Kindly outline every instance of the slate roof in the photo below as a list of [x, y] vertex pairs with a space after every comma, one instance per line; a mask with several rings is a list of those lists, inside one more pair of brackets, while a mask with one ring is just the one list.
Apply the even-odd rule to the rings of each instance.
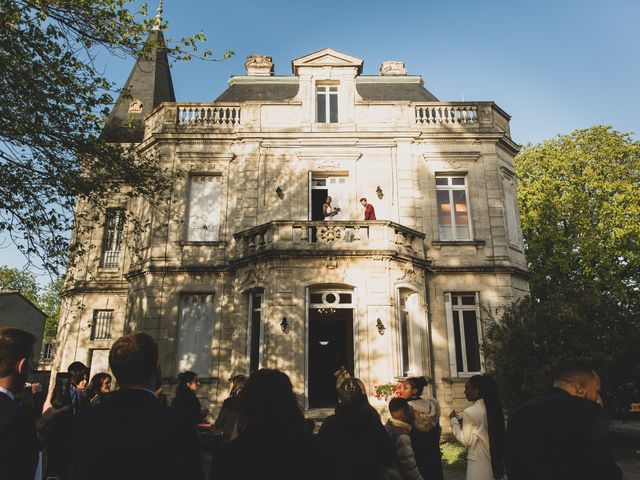
[[[175, 102], [175, 95], [166, 50], [164, 46], [164, 36], [160, 30], [151, 30], [146, 43], [155, 45], [145, 57], [139, 57], [128, 79], [122, 92], [113, 107], [101, 136], [106, 141], [116, 143], [140, 143], [144, 136], [144, 119], [153, 109], [163, 102]], [[129, 113], [129, 105], [132, 99], [140, 99], [143, 104], [141, 113]]]
[[368, 79], [356, 79], [356, 88], [361, 97], [367, 101], [392, 101], [429, 102], [437, 102], [438, 100], [435, 96], [424, 87], [421, 81], [409, 82], [378, 81], [382, 77], [374, 77], [376, 81], [368, 81]]
[[272, 101], [281, 102], [292, 99], [297, 95], [299, 88], [299, 84], [290, 82], [285, 83], [267, 82], [262, 83], [238, 83], [232, 84], [218, 97], [213, 101], [218, 102], [233, 102], [256, 101]]
[[[380, 77], [356, 77], [356, 88], [361, 97], [366, 101], [403, 101], [412, 102], [439, 101], [436, 97], [425, 88], [420, 77], [401, 77], [397, 79]], [[278, 83], [278, 77], [269, 77], [269, 81], [257, 79], [255, 81], [244, 79], [232, 81], [230, 85], [214, 102], [230, 102], [263, 101], [284, 102], [292, 99], [297, 95], [299, 88], [299, 83], [295, 77], [281, 77], [282, 81]]]

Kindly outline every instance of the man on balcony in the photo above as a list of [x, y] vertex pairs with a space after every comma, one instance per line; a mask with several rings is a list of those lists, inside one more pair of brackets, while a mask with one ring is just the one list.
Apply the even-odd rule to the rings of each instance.
[[364, 220], [376, 220], [375, 210], [372, 204], [368, 203], [368, 202], [366, 198], [362, 197], [360, 200], [361, 205], [365, 208], [364, 215]]

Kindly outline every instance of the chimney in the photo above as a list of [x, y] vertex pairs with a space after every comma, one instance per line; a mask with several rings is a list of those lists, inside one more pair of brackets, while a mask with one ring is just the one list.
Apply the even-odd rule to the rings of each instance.
[[381, 76], [400, 76], [407, 75], [407, 71], [404, 62], [394, 61], [386, 61], [381, 64], [380, 71]]
[[271, 56], [257, 55], [248, 55], [245, 63], [246, 71], [247, 76], [273, 76], [274, 72], [274, 67]]

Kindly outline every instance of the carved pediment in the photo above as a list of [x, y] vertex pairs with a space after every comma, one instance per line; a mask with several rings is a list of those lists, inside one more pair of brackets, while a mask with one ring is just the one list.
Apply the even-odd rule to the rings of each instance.
[[359, 75], [362, 72], [363, 60], [357, 58], [329, 48], [328, 48], [297, 58], [292, 61], [292, 65], [293, 73], [297, 76], [299, 67], [323, 67], [327, 66], [338, 67], [351, 67], [356, 68]]

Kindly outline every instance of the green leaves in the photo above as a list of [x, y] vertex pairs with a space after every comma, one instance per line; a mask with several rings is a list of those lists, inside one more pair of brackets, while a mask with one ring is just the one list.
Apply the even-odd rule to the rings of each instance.
[[[68, 236], [73, 222], [73, 211], [79, 198], [104, 211], [105, 201], [121, 189], [151, 200], [171, 182], [153, 159], [141, 158], [131, 149], [118, 145], [109, 145], [99, 139], [116, 87], [95, 67], [98, 54], [141, 56], [149, 54], [156, 45], [144, 43], [155, 19], [146, 17], [146, 4], [137, 11], [128, 9], [135, 3], [128, 0], [0, 0], [0, 152], [0, 233], [13, 241], [29, 260], [33, 259], [54, 273], [64, 269], [70, 249]], [[212, 57], [212, 51], [198, 51], [206, 37], [201, 33], [178, 41], [167, 40], [167, 52], [175, 61]]]
[[513, 408], [549, 387], [551, 368], [566, 359], [580, 358], [590, 361], [602, 376], [605, 406], [613, 412], [623, 412], [640, 393], [640, 299], [638, 283], [640, 272], [640, 143], [633, 141], [630, 135], [616, 132], [609, 127], [597, 126], [552, 139], [535, 146], [528, 145], [515, 159], [519, 181], [519, 201], [522, 225], [531, 275], [531, 298], [515, 302], [495, 314], [489, 313], [485, 331], [485, 357], [502, 385], [506, 405]]
[[634, 283], [640, 273], [640, 159], [640, 144], [633, 142], [629, 135], [616, 132], [607, 127], [594, 127], [547, 141], [537, 146], [528, 146], [516, 158], [516, 169], [520, 180], [519, 195], [523, 230], [526, 241], [527, 254], [533, 276], [531, 283], [534, 294], [541, 295], [569, 286], [580, 286], [608, 292], [614, 302], [629, 306], [632, 302], [638, 308], [638, 294], [628, 286]]

